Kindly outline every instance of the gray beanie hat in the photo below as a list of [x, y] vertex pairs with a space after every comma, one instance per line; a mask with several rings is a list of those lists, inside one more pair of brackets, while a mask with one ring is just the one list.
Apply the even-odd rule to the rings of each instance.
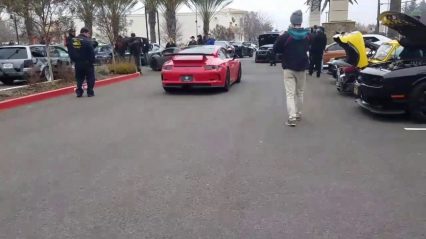
[[291, 24], [294, 25], [301, 25], [303, 21], [303, 14], [301, 10], [298, 10], [293, 13], [292, 14], [290, 20]]

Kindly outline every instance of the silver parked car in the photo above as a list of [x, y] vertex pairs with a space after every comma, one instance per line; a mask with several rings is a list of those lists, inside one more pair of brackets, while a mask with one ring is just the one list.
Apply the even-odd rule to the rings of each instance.
[[[11, 46], [0, 46], [0, 81], [7, 85], [12, 85], [15, 80], [25, 80], [32, 75], [39, 76], [49, 81], [52, 77], [49, 72], [47, 61], [47, 47], [44, 45], [32, 45], [28, 46], [20, 45], [15, 45]], [[72, 65], [67, 51], [60, 46], [49, 46], [49, 51], [51, 59], [52, 70], [54, 75], [58, 73], [58, 67], [64, 65]]]

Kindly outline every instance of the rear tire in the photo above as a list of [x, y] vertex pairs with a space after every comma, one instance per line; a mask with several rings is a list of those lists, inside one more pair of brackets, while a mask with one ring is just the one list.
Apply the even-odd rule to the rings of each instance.
[[14, 79], [1, 79], [0, 81], [5, 85], [14, 85]]
[[410, 113], [414, 120], [418, 121], [423, 123], [426, 122], [426, 82], [423, 82], [419, 84], [412, 90], [411, 96], [410, 94], [409, 109]]
[[238, 77], [236, 81], [236, 83], [240, 83], [242, 78], [242, 68], [240, 63], [238, 74]]
[[231, 84], [230, 75], [230, 71], [228, 68], [227, 71], [225, 82], [223, 89], [223, 91], [228, 92], [230, 88]]
[[151, 69], [154, 71], [159, 71], [158, 66], [157, 60], [154, 58], [152, 58], [150, 64]]

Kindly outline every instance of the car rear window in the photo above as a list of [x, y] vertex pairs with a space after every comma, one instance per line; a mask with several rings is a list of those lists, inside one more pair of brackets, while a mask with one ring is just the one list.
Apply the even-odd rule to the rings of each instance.
[[11, 47], [9, 48], [0, 48], [0, 59], [27, 59], [28, 57], [26, 48], [22, 47]]
[[179, 53], [183, 53], [200, 54], [214, 54], [216, 47], [214, 46], [201, 46], [197, 47], [194, 47], [185, 49], [179, 52]]

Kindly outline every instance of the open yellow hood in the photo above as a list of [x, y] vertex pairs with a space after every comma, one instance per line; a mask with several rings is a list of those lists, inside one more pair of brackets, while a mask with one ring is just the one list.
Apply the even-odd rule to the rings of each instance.
[[338, 34], [333, 37], [334, 41], [338, 43], [345, 51], [347, 55], [346, 58], [346, 62], [350, 64], [359, 68], [365, 68], [369, 64], [366, 52], [366, 49], [363, 36], [361, 32], [356, 31], [350, 33]]

